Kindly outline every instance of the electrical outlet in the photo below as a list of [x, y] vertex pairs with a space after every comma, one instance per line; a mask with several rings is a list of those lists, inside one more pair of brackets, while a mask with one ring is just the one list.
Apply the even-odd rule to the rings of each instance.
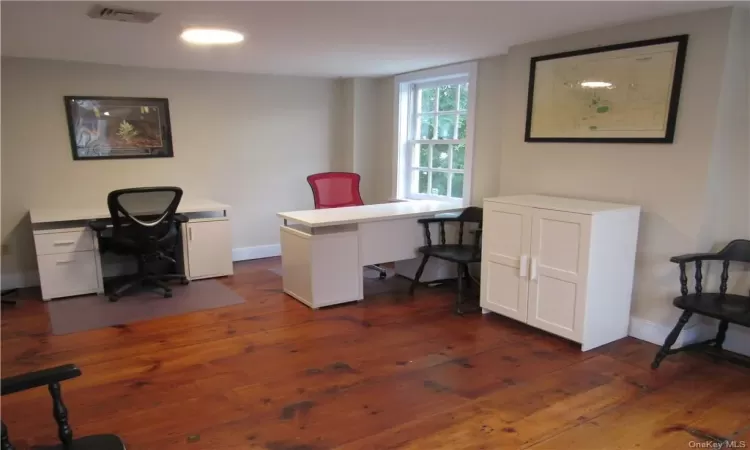
[[2, 255], [6, 255], [10, 254], [10, 246], [7, 244], [2, 244], [0, 247], [0, 252]]

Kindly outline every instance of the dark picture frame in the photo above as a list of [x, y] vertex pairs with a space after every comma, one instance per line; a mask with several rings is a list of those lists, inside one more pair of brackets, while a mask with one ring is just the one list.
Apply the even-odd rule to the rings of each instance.
[[94, 160], [174, 157], [168, 98], [163, 98], [85, 96], [65, 96], [64, 100], [72, 155], [74, 160]]
[[[688, 41], [688, 35], [672, 36], [545, 55], [531, 58], [530, 65], [525, 132], [525, 142], [598, 143], [673, 143]], [[590, 88], [584, 96], [580, 95], [587, 86], [585, 81], [561, 83], [568, 89], [579, 89], [575, 95], [571, 93], [569, 97], [577, 96], [571, 104], [577, 101], [593, 110], [588, 117], [579, 117], [581, 125], [588, 119], [592, 125], [581, 127], [568, 134], [580, 134], [591, 133], [591, 136], [571, 135], [550, 136], [535, 130], [534, 126], [541, 127], [534, 113], [535, 101], [550, 101], [540, 94], [538, 68], [546, 62], [567, 59], [576, 74], [594, 66], [590, 64], [586, 66], [586, 61], [601, 65], [597, 68], [600, 72], [604, 64], [620, 64], [649, 62], [658, 51], [663, 57], [659, 61], [664, 64], [667, 51], [656, 50], [676, 47], [674, 51], [670, 86], [660, 95], [668, 95], [666, 113], [663, 117], [663, 133], [659, 129], [637, 130], [622, 130], [600, 129], [595, 125], [598, 118], [597, 114], [611, 111], [611, 107], [601, 103], [603, 97]], [[603, 58], [599, 61], [588, 58], [574, 59], [591, 54], [602, 54]], [[622, 50], [643, 49], [643, 56], [639, 56], [634, 52], [622, 52]], [[614, 89], [616, 83], [600, 82], [608, 85], [605, 89]], [[636, 89], [636, 83], [629, 83], [627, 89]], [[654, 120], [662, 120], [662, 116], [653, 113]], [[560, 110], [571, 110], [565, 107]], [[586, 95], [592, 95], [590, 100]], [[599, 77], [594, 74], [593, 79]]]

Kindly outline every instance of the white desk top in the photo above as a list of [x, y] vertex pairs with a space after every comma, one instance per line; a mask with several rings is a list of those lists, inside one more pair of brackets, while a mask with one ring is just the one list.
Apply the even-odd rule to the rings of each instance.
[[[33, 224], [41, 223], [74, 221], [109, 218], [110, 214], [105, 202], [96, 206], [37, 208], [30, 209], [30, 217]], [[177, 210], [178, 213], [208, 212], [229, 210], [231, 206], [210, 200], [200, 199], [186, 199], [182, 198]]]
[[425, 201], [414, 201], [336, 208], [286, 212], [277, 213], [279, 217], [310, 227], [319, 227], [379, 221], [397, 218], [401, 219], [464, 209], [454, 203], [423, 200]]
[[592, 214], [603, 211], [629, 209], [641, 207], [633, 205], [568, 198], [539, 195], [519, 195], [514, 196], [487, 198], [483, 199], [488, 202], [511, 204], [521, 206], [528, 206], [543, 209], [566, 211], [583, 214]]

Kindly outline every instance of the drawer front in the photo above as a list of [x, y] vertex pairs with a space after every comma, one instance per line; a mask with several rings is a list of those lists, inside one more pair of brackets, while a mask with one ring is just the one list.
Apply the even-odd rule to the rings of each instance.
[[98, 287], [98, 280], [94, 250], [85, 252], [76, 252], [38, 256], [39, 272], [43, 299], [47, 300], [53, 298], [92, 293], [96, 292]]
[[77, 231], [56, 233], [38, 234], [34, 235], [36, 250], [37, 255], [44, 255], [85, 251], [89, 251], [94, 249], [94, 238], [93, 233], [89, 230], [81, 230]]

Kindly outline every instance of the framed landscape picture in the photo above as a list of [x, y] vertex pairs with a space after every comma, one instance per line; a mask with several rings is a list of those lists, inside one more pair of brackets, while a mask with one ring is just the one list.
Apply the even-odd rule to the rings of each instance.
[[598, 142], [621, 143], [673, 143], [688, 36], [680, 35], [535, 57], [531, 59], [525, 134], [525, 142]]
[[99, 97], [84, 96], [64, 96], [73, 160], [173, 157], [173, 153], [168, 100], [163, 98]]

